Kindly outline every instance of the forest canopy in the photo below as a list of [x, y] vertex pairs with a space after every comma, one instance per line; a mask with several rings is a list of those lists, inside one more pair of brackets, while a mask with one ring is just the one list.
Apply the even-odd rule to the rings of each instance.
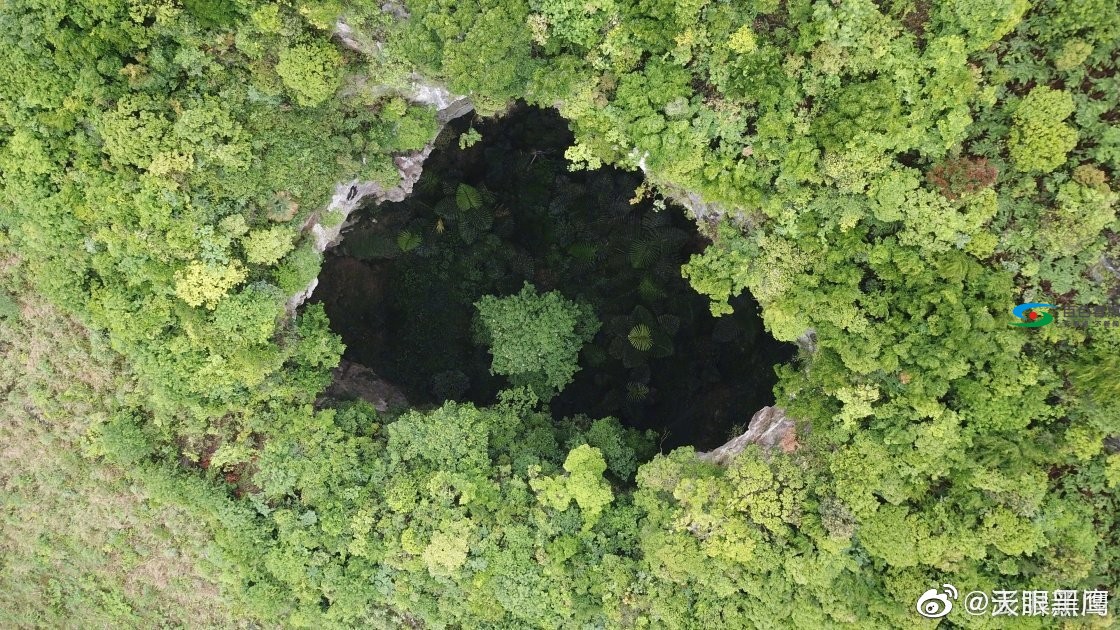
[[[945, 582], [970, 590], [1107, 590], [1120, 583], [1120, 375], [1120, 316], [1120, 230], [1117, 218], [1120, 7], [1116, 0], [774, 0], [755, 2], [458, 0], [118, 1], [7, 0], [0, 8], [0, 315], [5, 431], [80, 450], [88, 463], [124, 476], [150, 504], [185, 513], [213, 553], [198, 554], [232, 618], [290, 627], [918, 627], [917, 596]], [[768, 333], [803, 350], [778, 370], [777, 403], [798, 424], [796, 450], [746, 449], [725, 466], [700, 458], [690, 446], [662, 453], [652, 438], [609, 417], [554, 417], [547, 398], [572, 379], [572, 355], [599, 327], [569, 297], [532, 290], [480, 300], [479, 334], [509, 383], [492, 406], [460, 402], [396, 411], [322, 397], [344, 349], [321, 305], [291, 302], [315, 283], [323, 259], [316, 232], [341, 221], [329, 203], [357, 183], [384, 191], [402, 184], [402, 158], [425, 155], [443, 123], [433, 85], [468, 98], [481, 117], [500, 117], [518, 99], [561, 112], [576, 140], [564, 153], [572, 169], [613, 166], [642, 172], [648, 190], [681, 201], [711, 244], [680, 269], [717, 316], [732, 313], [735, 296], [753, 295]], [[15, 626], [82, 618], [85, 605], [112, 624], [137, 624], [141, 599], [41, 597], [20, 588], [11, 613]], [[0, 470], [4, 522], [21, 523], [31, 502], [17, 476]], [[1011, 309], [1025, 303], [1049, 304], [1058, 321], [1024, 328]], [[15, 570], [0, 565], [4, 582], [52, 578], [50, 565]], [[953, 626], [988, 627], [999, 621], [953, 611]], [[21, 449], [12, 448], [0, 464], [15, 469]], [[13, 526], [0, 548], [22, 548]], [[1045, 627], [1051, 619], [1023, 617], [1022, 627]], [[1067, 314], [1080, 310], [1094, 315], [1078, 327]], [[521, 363], [526, 346], [541, 360]]]

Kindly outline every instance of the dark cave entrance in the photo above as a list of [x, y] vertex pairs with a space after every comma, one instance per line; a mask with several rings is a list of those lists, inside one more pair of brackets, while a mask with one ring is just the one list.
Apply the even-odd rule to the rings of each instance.
[[[313, 301], [322, 302], [347, 347], [346, 358], [369, 367], [389, 381], [402, 386], [413, 405], [438, 404], [450, 399], [490, 405], [506, 380], [489, 374], [490, 352], [472, 342], [473, 303], [486, 294], [503, 296], [518, 292], [527, 280], [542, 293], [553, 290], [592, 305], [603, 325], [594, 341], [583, 348], [575, 381], [549, 404], [554, 415], [614, 416], [629, 426], [659, 432], [662, 449], [691, 444], [701, 451], [720, 445], [761, 406], [773, 404], [774, 365], [791, 360], [795, 347], [775, 341], [764, 330], [753, 299], [745, 295], [734, 301], [735, 314], [714, 319], [706, 301], [681, 276], [679, 267], [708, 243], [681, 209], [646, 196], [632, 203], [643, 177], [615, 168], [570, 172], [563, 152], [574, 141], [565, 121], [554, 111], [520, 105], [499, 120], [455, 120], [443, 130], [411, 196], [403, 202], [363, 208], [339, 247], [327, 254]], [[465, 149], [459, 140], [473, 126], [483, 138]], [[656, 343], [633, 343], [629, 333], [638, 328]]]

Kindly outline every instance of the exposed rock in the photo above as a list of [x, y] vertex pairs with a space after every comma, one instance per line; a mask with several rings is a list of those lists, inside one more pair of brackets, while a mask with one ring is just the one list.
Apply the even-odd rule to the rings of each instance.
[[391, 409], [400, 409], [408, 407], [408, 400], [398, 388], [384, 380], [366, 366], [343, 359], [338, 368], [334, 369], [332, 383], [323, 394], [324, 398], [330, 398], [338, 400], [350, 400], [359, 398], [368, 402], [379, 412], [383, 413]]
[[[393, 158], [401, 181], [396, 185], [387, 189], [377, 182], [354, 180], [337, 184], [331, 200], [326, 208], [311, 215], [302, 230], [312, 238], [315, 251], [323, 252], [340, 242], [342, 232], [347, 226], [351, 213], [370, 199], [377, 203], [402, 201], [412, 192], [412, 188], [422, 173], [423, 164], [433, 149], [434, 137], [423, 149]], [[386, 93], [393, 92], [399, 93], [408, 100], [436, 108], [439, 125], [436, 137], [448, 122], [473, 110], [473, 105], [467, 97], [453, 95], [446, 89], [413, 75], [409, 86], [403, 90], [384, 85], [358, 88]], [[288, 312], [292, 313], [311, 296], [318, 283], [314, 278], [304, 289], [291, 296], [287, 303]], [[352, 30], [342, 21], [336, 24], [336, 32], [345, 43], [361, 51], [360, 45], [352, 36]], [[328, 212], [337, 214], [329, 227], [322, 225], [322, 217]]]
[[[1102, 255], [1099, 261], [1099, 265], [1110, 272], [1116, 277], [1120, 278], [1120, 264], [1108, 258], [1108, 256], [1102, 254]], [[1095, 266], [1091, 271], [1094, 280], [1098, 282], [1103, 281], [1103, 276], [1096, 272]]]
[[391, 14], [399, 20], [407, 20], [410, 16], [410, 15], [406, 7], [401, 3], [389, 1], [391, 2], [386, 2], [381, 5], [381, 9], [383, 12]]
[[473, 105], [467, 96], [455, 96], [444, 87], [430, 82], [418, 75], [411, 74], [408, 89], [404, 91], [404, 97], [413, 102], [429, 105], [438, 109], [437, 117], [440, 122], [444, 123], [473, 111]]
[[726, 465], [750, 444], [757, 444], [767, 451], [777, 448], [786, 453], [793, 452], [798, 446], [795, 424], [794, 420], [786, 416], [784, 410], [778, 407], [767, 406], [756, 412], [751, 419], [746, 432], [712, 451], [697, 453], [701, 459], [720, 465]]
[[654, 183], [657, 189], [668, 198], [688, 210], [695, 221], [710, 224], [718, 223], [724, 216], [729, 216], [734, 220], [741, 223], [746, 223], [749, 219], [743, 211], [729, 209], [718, 203], [706, 201], [698, 194], [667, 182], [657, 181], [651, 176], [646, 163], [648, 152], [639, 155], [635, 149], [630, 156], [634, 163], [650, 181]]
[[[437, 109], [439, 122], [445, 123], [473, 110], [473, 105], [467, 96], [453, 94], [443, 86], [430, 81], [415, 73], [410, 73], [405, 81], [398, 79], [395, 83], [381, 83], [373, 85], [359, 79], [356, 87], [369, 90], [376, 96], [389, 93], [397, 93], [412, 102], [431, 106]], [[382, 42], [365, 38], [342, 19], [335, 22], [334, 34], [342, 44], [351, 49], [375, 58], [381, 56], [383, 49]], [[410, 17], [403, 4], [396, 2], [386, 2], [381, 7], [382, 11], [389, 14], [402, 21]]]
[[[401, 181], [395, 186], [386, 189], [376, 182], [354, 180], [338, 184], [326, 210], [340, 213], [346, 218], [366, 200], [371, 198], [377, 203], [402, 201], [412, 192], [412, 188], [421, 175], [423, 164], [432, 151], [432, 146], [428, 145], [420, 151], [394, 158]], [[311, 223], [309, 231], [314, 239], [315, 246], [318, 251], [325, 251], [338, 243], [340, 234], [345, 224], [345, 220], [327, 228], [317, 221]]]
[[797, 338], [795, 343], [803, 350], [810, 354], [815, 353], [817, 348], [817, 337], [815, 329], [809, 327], [801, 336]]
[[706, 202], [696, 193], [681, 189], [675, 190], [663, 185], [658, 187], [675, 201], [688, 209], [696, 220], [709, 222], [717, 221], [729, 212], [719, 204]]
[[[434, 137], [423, 149], [393, 158], [401, 180], [397, 185], [386, 189], [377, 182], [354, 180], [337, 184], [331, 200], [326, 208], [311, 215], [302, 230], [311, 237], [316, 251], [323, 252], [340, 242], [342, 231], [349, 226], [348, 221], [352, 212], [372, 198], [377, 205], [385, 201], [400, 202], [412, 193], [412, 188], [421, 175], [423, 164], [433, 149]], [[395, 93], [412, 102], [434, 107], [437, 111], [438, 127], [436, 137], [448, 122], [473, 110], [473, 105], [467, 96], [455, 96], [448, 90], [413, 73], [403, 85], [381, 84], [369, 85], [368, 81], [357, 80], [351, 89], [369, 90], [376, 95]], [[345, 46], [367, 55], [377, 57], [381, 51], [381, 42], [367, 41], [341, 18], [335, 25], [335, 34]], [[318, 284], [318, 278], [311, 280], [306, 287], [289, 298], [286, 305], [289, 314], [293, 314], [312, 294]], [[401, 19], [407, 19], [407, 12], [398, 4], [389, 2], [381, 8]], [[328, 212], [340, 214], [341, 218], [334, 215], [331, 227], [324, 226], [320, 220]]]
[[388, 95], [399, 96], [415, 104], [430, 106], [437, 110], [437, 121], [443, 124], [473, 110], [474, 106], [468, 97], [454, 94], [445, 88], [428, 80], [420, 75], [413, 73], [402, 78], [372, 84], [368, 77], [356, 77], [351, 79], [344, 90], [350, 95], [366, 92], [369, 97], [376, 98]]
[[344, 20], [340, 19], [336, 21], [334, 28], [334, 35], [339, 38], [340, 42], [347, 47], [371, 57], [379, 57], [383, 52], [383, 43], [374, 39], [365, 36], [359, 32], [357, 32], [348, 24]]
[[[378, 204], [386, 201], [399, 202], [410, 194], [413, 186], [421, 175], [423, 164], [432, 150], [432, 144], [419, 151], [394, 158], [401, 181], [395, 186], [387, 188], [376, 182], [353, 180], [336, 185], [335, 192], [325, 211], [313, 214], [308, 220], [303, 229], [313, 240], [313, 245], [316, 251], [323, 252], [337, 244], [347, 219], [365, 200], [371, 198]], [[307, 287], [289, 298], [287, 305], [289, 312], [293, 312], [310, 297], [319, 282], [313, 278]], [[334, 212], [342, 215], [341, 220], [336, 220], [330, 228], [321, 223], [321, 216], [326, 212]]]
[[318, 284], [318, 277], [311, 280], [305, 288], [290, 296], [286, 304], [287, 311], [289, 315], [293, 314], [299, 306], [309, 299]]

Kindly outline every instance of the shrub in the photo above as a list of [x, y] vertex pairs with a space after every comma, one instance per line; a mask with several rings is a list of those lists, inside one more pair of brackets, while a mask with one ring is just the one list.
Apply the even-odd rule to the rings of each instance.
[[489, 345], [493, 358], [491, 373], [508, 376], [514, 385], [528, 385], [542, 398], [547, 398], [569, 384], [578, 368], [577, 361], [581, 346], [592, 339], [600, 326], [590, 306], [573, 302], [554, 291], [541, 295], [528, 282], [519, 294], [506, 297], [485, 296], [475, 304], [479, 312], [476, 329], [479, 340]]
[[1072, 97], [1068, 92], [1044, 87], [1036, 87], [1018, 104], [1012, 116], [1013, 126], [1009, 133], [1008, 142], [1009, 153], [1012, 164], [1021, 171], [1046, 173], [1054, 170], [1064, 163], [1068, 154], [1077, 144], [1078, 134], [1074, 128], [1062, 122], [1072, 114], [1075, 108]]
[[977, 2], [973, 0], [952, 0], [944, 5], [944, 10], [948, 15], [947, 21], [954, 22], [968, 34], [967, 45], [970, 51], [981, 50], [1000, 40], [1014, 29], [1031, 5], [1027, 0], [994, 0], [986, 2]]
[[341, 84], [341, 77], [338, 70], [342, 63], [341, 54], [331, 45], [324, 43], [315, 43], [294, 46], [280, 52], [276, 70], [285, 85], [300, 105], [307, 106], [317, 106], [332, 96]]
[[290, 295], [302, 290], [318, 275], [322, 256], [314, 250], [309, 242], [294, 250], [285, 257], [276, 272], [276, 281], [285, 294]]
[[1082, 39], [1072, 39], [1067, 42], [1057, 53], [1054, 58], [1055, 68], [1060, 71], [1069, 71], [1081, 65], [1088, 57], [1092, 53], [1093, 47]]
[[987, 158], [973, 158], [961, 157], [943, 162], [934, 166], [927, 174], [927, 181], [934, 186], [948, 199], [955, 200], [964, 195], [970, 194], [994, 184], [999, 171], [993, 166], [989, 164]]
[[293, 249], [294, 234], [291, 229], [285, 226], [276, 226], [267, 229], [255, 230], [242, 240], [247, 260], [251, 263], [269, 265], [274, 264]]

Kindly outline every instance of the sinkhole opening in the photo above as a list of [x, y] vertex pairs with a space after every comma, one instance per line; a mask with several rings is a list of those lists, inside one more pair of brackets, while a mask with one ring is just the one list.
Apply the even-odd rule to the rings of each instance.
[[527, 281], [541, 293], [557, 291], [569, 300], [591, 305], [601, 325], [593, 340], [583, 346], [574, 380], [549, 402], [553, 416], [615, 417], [633, 428], [657, 431], [662, 450], [690, 443], [699, 450], [714, 449], [742, 429], [755, 411], [773, 403], [774, 366], [792, 359], [795, 346], [776, 341], [765, 332], [754, 300], [746, 294], [733, 301], [734, 314], [712, 317], [707, 298], [696, 293], [681, 275], [681, 265], [709, 244], [683, 209], [641, 191], [642, 175], [609, 167], [591, 171], [570, 171], [564, 153], [574, 140], [566, 122], [555, 110], [519, 105], [499, 119], [455, 119], [442, 131], [413, 191], [406, 201], [363, 207], [339, 246], [328, 253], [312, 301], [321, 302], [346, 345], [345, 358], [368, 367], [403, 390], [412, 406], [437, 405], [449, 399], [489, 405], [509, 381], [490, 372], [493, 357], [472, 333], [477, 301], [487, 295], [508, 296], [519, 292]]

